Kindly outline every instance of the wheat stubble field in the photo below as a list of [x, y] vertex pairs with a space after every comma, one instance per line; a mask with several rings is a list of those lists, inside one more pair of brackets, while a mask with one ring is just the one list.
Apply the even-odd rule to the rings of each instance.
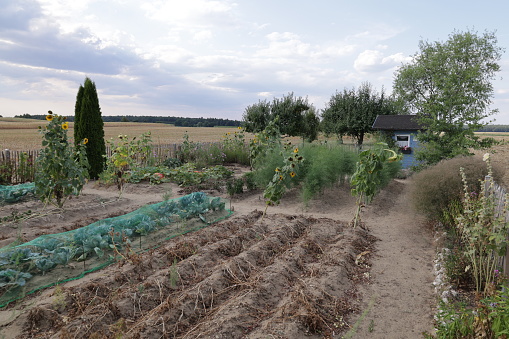
[[[140, 136], [142, 133], [151, 132], [152, 138], [154, 144], [166, 144], [181, 143], [186, 132], [189, 136], [189, 140], [196, 142], [217, 142], [221, 140], [221, 137], [229, 132], [232, 133], [238, 130], [234, 127], [176, 127], [171, 125], [156, 123], [116, 122], [107, 122], [104, 127], [105, 133], [105, 139], [115, 138], [120, 134], [128, 135], [130, 137]], [[38, 132], [38, 127], [46, 125], [46, 121], [32, 119], [14, 118], [0, 118], [0, 150], [8, 149], [14, 151], [36, 150], [41, 148], [41, 138]], [[494, 153], [492, 160], [501, 164], [509, 169], [509, 132], [490, 132], [488, 133], [477, 133], [481, 136], [493, 137], [502, 143], [494, 147], [490, 151]], [[69, 126], [68, 136], [72, 138], [74, 124], [71, 122]], [[504, 182], [509, 184], [509, 171], [506, 175]], [[300, 138], [291, 138], [291, 142], [299, 142]], [[346, 143], [353, 143], [354, 141], [344, 137]], [[252, 134], [246, 133], [246, 139], [252, 138]], [[482, 153], [486, 151], [478, 151], [475, 153]]]
[[[116, 122], [107, 122], [104, 127], [105, 135], [105, 139], [115, 138], [120, 134], [128, 135], [130, 137], [140, 136], [142, 133], [151, 132], [153, 143], [156, 144], [181, 143], [183, 140], [183, 135], [187, 132], [190, 140], [197, 142], [215, 142], [220, 140], [221, 136], [227, 133], [236, 131], [236, 127], [176, 127], [171, 125], [156, 123]], [[46, 121], [32, 119], [14, 118], [0, 118], [0, 149], [9, 149], [15, 151], [33, 150], [41, 148], [41, 138], [38, 132], [38, 126], [46, 126]], [[74, 123], [70, 121], [69, 126], [68, 136], [72, 138]]]

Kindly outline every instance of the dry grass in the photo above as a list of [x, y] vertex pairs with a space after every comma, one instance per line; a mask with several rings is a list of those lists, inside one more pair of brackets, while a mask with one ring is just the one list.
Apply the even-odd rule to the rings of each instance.
[[[189, 135], [190, 140], [198, 142], [213, 142], [220, 141], [221, 136], [229, 132], [237, 131], [235, 127], [176, 127], [171, 125], [156, 123], [114, 122], [107, 122], [104, 129], [106, 139], [115, 138], [120, 134], [125, 134], [131, 137], [137, 136], [150, 131], [152, 135], [152, 139], [155, 144], [180, 143], [183, 141], [183, 136], [186, 131]], [[41, 138], [38, 132], [38, 126], [45, 126], [45, 121], [31, 119], [11, 118], [0, 118], [0, 149], [21, 150], [26, 150], [39, 149], [41, 146]], [[73, 136], [73, 124], [72, 121], [69, 125], [68, 135]]]

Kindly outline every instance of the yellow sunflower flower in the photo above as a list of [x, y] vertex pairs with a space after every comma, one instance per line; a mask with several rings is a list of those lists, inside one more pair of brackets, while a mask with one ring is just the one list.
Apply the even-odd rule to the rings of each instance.
[[281, 181], [285, 178], [281, 175], [279, 177], [280, 182]]
[[292, 178], [296, 176], [296, 173], [292, 171], [291, 173], [290, 171], [290, 175]]
[[69, 127], [68, 123], [66, 122], [61, 125], [62, 129], [67, 130]]
[[46, 120], [48, 121], [52, 121], [53, 119], [53, 115], [49, 114], [46, 116]]
[[280, 172], [281, 171], [280, 168], [276, 168], [275, 170], [276, 172]]
[[89, 141], [88, 138], [84, 138], [83, 141], [83, 143], [85, 146], [88, 142]]
[[298, 148], [295, 148], [293, 152], [296, 153], [298, 153], [299, 149], [298, 151]]

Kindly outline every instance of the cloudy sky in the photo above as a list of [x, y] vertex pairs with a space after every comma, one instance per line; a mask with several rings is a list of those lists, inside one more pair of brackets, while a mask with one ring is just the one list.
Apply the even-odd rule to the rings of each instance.
[[[87, 75], [96, 83], [103, 115], [162, 115], [196, 117], [218, 117], [240, 120], [246, 107], [261, 100], [280, 97], [290, 92], [308, 99], [319, 110], [337, 90], [356, 87], [367, 80], [378, 90], [384, 89], [390, 94], [395, 69], [417, 52], [419, 40], [443, 41], [455, 30], [496, 31], [500, 47], [507, 48], [509, 44], [509, 0], [427, 0], [349, 1], [339, 0], [106, 0], [0, 0], [0, 115], [9, 116], [26, 113], [42, 114], [51, 109], [57, 114], [72, 115], [77, 91]], [[500, 62], [502, 71], [495, 83], [494, 107], [500, 110], [495, 123], [509, 124], [509, 50]]]

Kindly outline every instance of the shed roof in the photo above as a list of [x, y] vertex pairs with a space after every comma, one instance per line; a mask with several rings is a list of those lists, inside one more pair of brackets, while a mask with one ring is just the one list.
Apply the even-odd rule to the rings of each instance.
[[372, 126], [373, 129], [384, 130], [423, 130], [424, 126], [419, 123], [416, 115], [378, 115], [374, 122]]

